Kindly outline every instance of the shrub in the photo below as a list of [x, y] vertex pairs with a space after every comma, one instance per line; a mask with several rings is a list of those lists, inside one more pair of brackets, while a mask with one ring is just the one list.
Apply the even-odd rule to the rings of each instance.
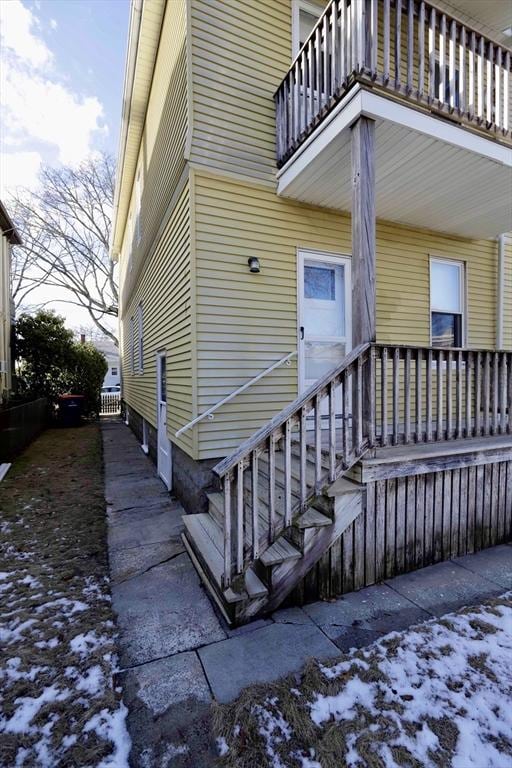
[[16, 352], [18, 361], [17, 376], [17, 387], [20, 395], [28, 395], [34, 397], [47, 397], [51, 402], [55, 403], [59, 395], [67, 393], [82, 394], [86, 396], [86, 414], [99, 411], [101, 385], [108, 368], [105, 356], [89, 343], [84, 344], [75, 342], [73, 332], [65, 328], [64, 319], [51, 311], [40, 310], [34, 315], [22, 314], [16, 324]]

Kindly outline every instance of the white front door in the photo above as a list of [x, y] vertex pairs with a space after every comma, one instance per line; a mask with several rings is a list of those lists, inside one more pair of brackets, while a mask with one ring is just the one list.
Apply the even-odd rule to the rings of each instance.
[[158, 474], [170, 491], [172, 480], [171, 445], [167, 433], [167, 400], [166, 377], [166, 353], [159, 353], [157, 359], [157, 468]]
[[299, 251], [299, 278], [298, 282], [299, 294], [299, 380], [301, 393], [331, 370], [339, 365], [351, 349], [351, 258], [346, 256], [306, 251]]

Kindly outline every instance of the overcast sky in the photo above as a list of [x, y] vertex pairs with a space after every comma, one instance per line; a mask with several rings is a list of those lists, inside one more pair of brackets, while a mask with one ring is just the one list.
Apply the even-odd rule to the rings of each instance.
[[[0, 198], [7, 199], [9, 190], [18, 185], [32, 187], [37, 183], [37, 174], [41, 164], [77, 164], [95, 150], [104, 149], [116, 156], [120, 125], [122, 90], [130, 0], [0, 0]], [[54, 307], [67, 317], [70, 325], [90, 324], [86, 314], [60, 303]]]

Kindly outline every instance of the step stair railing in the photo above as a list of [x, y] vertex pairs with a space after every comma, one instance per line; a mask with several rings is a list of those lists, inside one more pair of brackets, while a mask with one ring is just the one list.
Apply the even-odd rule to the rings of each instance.
[[[259, 557], [261, 525], [265, 525], [268, 544], [272, 544], [284, 529], [290, 526], [295, 515], [306, 508], [327, 482], [333, 482], [343, 470], [347, 469], [373, 444], [374, 424], [363, 418], [363, 371], [373, 366], [374, 356], [371, 344], [363, 344], [354, 349], [337, 368], [317, 382], [241, 445], [237, 450], [214, 467], [214, 471], [221, 480], [224, 505], [224, 570], [223, 585], [226, 589], [232, 584], [233, 578], [243, 573], [247, 565]], [[276, 455], [282, 453], [283, 487], [279, 489], [276, 480]], [[247, 471], [251, 473], [249, 500], [244, 490], [244, 475]], [[308, 482], [308, 456], [313, 453], [313, 482]], [[262, 488], [266, 486], [265, 499], [265, 516], [260, 515]], [[292, 494], [293, 473], [298, 480], [299, 494]], [[265, 473], [259, 471], [260, 459], [264, 455], [266, 459]], [[370, 373], [370, 381], [375, 381], [375, 375]], [[250, 521], [246, 517], [247, 508], [250, 513]]]
[[488, 437], [512, 434], [512, 353], [508, 351], [456, 349], [399, 345], [363, 344], [354, 349], [339, 366], [317, 382], [213, 468], [221, 482], [224, 508], [224, 588], [228, 588], [259, 555], [262, 540], [268, 547], [316, 497], [370, 450], [382, 447]]

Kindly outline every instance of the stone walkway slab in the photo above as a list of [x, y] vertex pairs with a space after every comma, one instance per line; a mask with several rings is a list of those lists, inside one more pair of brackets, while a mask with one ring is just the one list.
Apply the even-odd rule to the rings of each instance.
[[431, 619], [431, 614], [423, 610], [401, 594], [385, 585], [377, 585], [348, 594], [333, 602], [318, 602], [305, 606], [303, 610], [317, 625], [324, 627], [331, 626], [354, 627], [384, 633], [405, 628], [415, 623]]
[[224, 639], [227, 635], [222, 628], [208, 598], [200, 585], [198, 576], [187, 554], [183, 553], [163, 565], [156, 566], [142, 575], [112, 586], [113, 607], [118, 616], [118, 623], [121, 635], [121, 651], [120, 662], [122, 667], [137, 665]]
[[199, 659], [195, 652], [187, 652], [139, 666], [122, 673], [117, 677], [123, 688], [123, 696], [129, 711], [128, 725], [132, 741], [131, 765], [144, 768], [191, 766], [198, 767], [211, 765], [213, 757], [210, 751], [210, 736], [209, 732], [211, 693]]
[[504, 589], [495, 583], [473, 573], [469, 569], [461, 567], [453, 561], [445, 561], [413, 572], [396, 577], [386, 583], [401, 595], [405, 597], [434, 616], [439, 617], [448, 612], [453, 611], [463, 606], [473, 605], [489, 598], [503, 593]]
[[109, 556], [111, 579], [116, 584], [142, 574], [152, 568], [167, 561], [185, 551], [181, 538], [129, 548], [111, 551]]
[[313, 625], [294, 625], [274, 624], [243, 635], [201, 648], [198, 652], [214, 695], [219, 702], [229, 702], [238, 696], [242, 689], [251, 684], [270, 682], [284, 675], [299, 671], [308, 658], [326, 659], [338, 656], [339, 650], [319, 628]]
[[477, 553], [458, 558], [453, 561], [456, 564], [463, 567], [508, 590], [512, 590], [512, 545], [506, 544], [483, 550]]

